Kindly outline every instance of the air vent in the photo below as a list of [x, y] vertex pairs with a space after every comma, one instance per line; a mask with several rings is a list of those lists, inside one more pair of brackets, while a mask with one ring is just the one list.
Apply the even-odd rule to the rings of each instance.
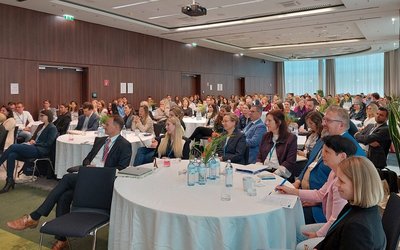
[[291, 0], [293, 1], [287, 1], [278, 3], [283, 7], [286, 8], [290, 8], [299, 6], [301, 4], [297, 1]]

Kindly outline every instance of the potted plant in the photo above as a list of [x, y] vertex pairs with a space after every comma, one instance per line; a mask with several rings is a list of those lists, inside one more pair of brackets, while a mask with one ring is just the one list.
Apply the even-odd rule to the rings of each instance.
[[399, 167], [400, 165], [400, 98], [396, 97], [397, 98], [393, 97], [391, 98], [387, 98], [391, 100], [388, 102], [389, 116], [388, 124], [389, 126], [389, 131], [391, 139], [395, 149], [395, 153]]

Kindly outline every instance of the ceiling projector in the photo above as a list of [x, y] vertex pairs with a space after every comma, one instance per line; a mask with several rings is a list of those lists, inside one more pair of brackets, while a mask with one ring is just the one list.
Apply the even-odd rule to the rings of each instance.
[[187, 15], [190, 16], [202, 16], [207, 14], [207, 10], [206, 8], [201, 6], [197, 3], [193, 3], [193, 4], [182, 7], [182, 13]]

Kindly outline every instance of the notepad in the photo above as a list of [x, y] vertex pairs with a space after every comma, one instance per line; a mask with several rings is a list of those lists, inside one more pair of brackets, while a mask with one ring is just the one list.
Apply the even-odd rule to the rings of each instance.
[[241, 172], [253, 174], [257, 174], [261, 172], [265, 171], [269, 168], [268, 167], [264, 165], [254, 164], [248, 164], [250, 165], [245, 165], [237, 167], [236, 166], [236, 171]]
[[270, 195], [266, 195], [265, 199], [262, 201], [271, 205], [275, 205], [280, 206], [286, 208], [290, 208], [290, 209], [294, 208], [296, 203], [298, 199], [298, 196], [293, 195], [281, 194], [277, 193], [273, 193]]
[[153, 169], [152, 168], [140, 167], [128, 167], [118, 172], [118, 175], [125, 175], [130, 176], [135, 178], [147, 176], [147, 175], [152, 173]]

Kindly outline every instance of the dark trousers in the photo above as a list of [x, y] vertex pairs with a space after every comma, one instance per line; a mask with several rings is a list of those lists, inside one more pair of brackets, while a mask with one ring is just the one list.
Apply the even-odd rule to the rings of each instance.
[[13, 179], [14, 172], [15, 166], [15, 161], [17, 160], [21, 160], [33, 158], [39, 158], [42, 156], [34, 145], [22, 144], [13, 144], [1, 155], [0, 160], [0, 165], [4, 163], [7, 159], [7, 178], [9, 179]]
[[212, 134], [213, 130], [211, 128], [205, 127], [197, 127], [194, 131], [190, 137], [191, 140], [199, 141], [203, 138], [206, 137], [210, 137]]

